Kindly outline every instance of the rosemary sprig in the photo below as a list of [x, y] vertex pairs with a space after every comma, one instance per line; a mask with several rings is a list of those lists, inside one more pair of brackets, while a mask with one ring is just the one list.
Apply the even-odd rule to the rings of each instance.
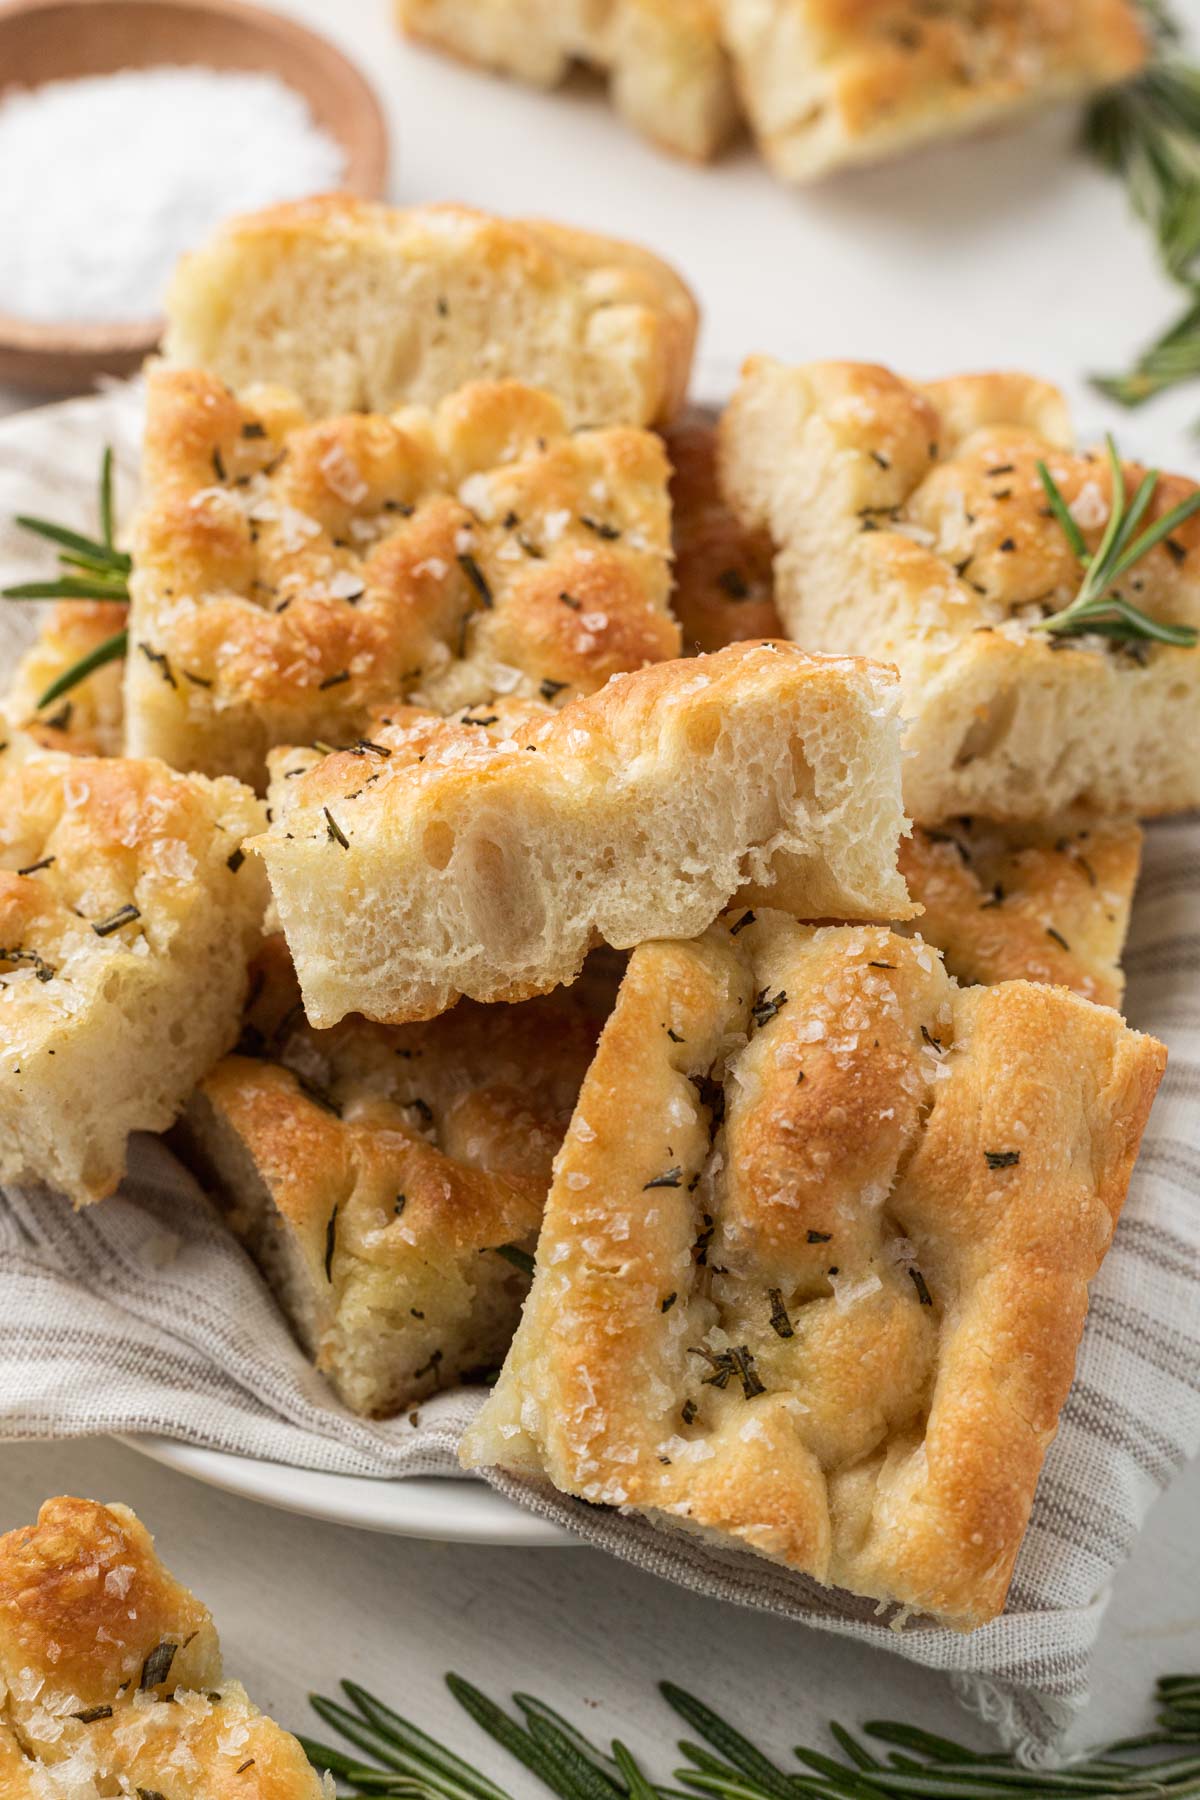
[[1164, 0], [1142, 0], [1142, 10], [1153, 44], [1152, 59], [1140, 75], [1098, 96], [1085, 115], [1083, 144], [1102, 167], [1124, 181], [1133, 210], [1151, 229], [1166, 273], [1186, 287], [1190, 296], [1187, 311], [1138, 357], [1128, 374], [1094, 377], [1096, 388], [1120, 405], [1135, 406], [1171, 386], [1200, 376], [1200, 117], [1200, 70], [1181, 57], [1182, 33]]
[[1032, 627], [1062, 635], [1094, 633], [1127, 640], [1150, 639], [1180, 647], [1196, 646], [1197, 629], [1155, 619], [1118, 591], [1116, 583], [1151, 550], [1200, 509], [1200, 489], [1135, 536], [1136, 531], [1153, 498], [1160, 472], [1152, 469], [1144, 476], [1132, 498], [1128, 499], [1123, 469], [1111, 434], [1105, 438], [1111, 484], [1111, 502], [1106, 528], [1096, 551], [1091, 554], [1061, 492], [1043, 461], [1036, 467], [1050, 506], [1085, 573], [1079, 591], [1070, 604]]
[[1139, 406], [1166, 389], [1185, 381], [1200, 377], [1200, 289], [1193, 288], [1193, 297], [1186, 309], [1161, 336], [1142, 351], [1126, 374], [1093, 377], [1093, 385], [1111, 399], [1128, 408]]
[[[803, 1745], [793, 1751], [803, 1773], [783, 1769], [698, 1697], [668, 1682], [660, 1690], [671, 1709], [704, 1741], [677, 1744], [687, 1763], [674, 1771], [675, 1788], [652, 1780], [618, 1740], [607, 1754], [547, 1704], [523, 1693], [512, 1696], [520, 1716], [513, 1716], [460, 1676], [446, 1676], [451, 1692], [477, 1724], [561, 1800], [688, 1800], [701, 1793], [722, 1800], [892, 1800], [1049, 1800], [1057, 1794], [1079, 1800], [1180, 1800], [1200, 1794], [1200, 1675], [1165, 1675], [1157, 1681], [1155, 1729], [1101, 1747], [1057, 1770], [1029, 1770], [1001, 1751], [979, 1751], [911, 1725], [885, 1721], [867, 1722], [860, 1738], [835, 1722], [828, 1729], [843, 1759]], [[512, 1800], [512, 1794], [353, 1682], [342, 1682], [351, 1707], [313, 1695], [314, 1710], [342, 1736], [376, 1760], [367, 1762], [307, 1738], [299, 1739], [315, 1768], [331, 1772], [352, 1800]], [[1146, 1751], [1165, 1747], [1176, 1754], [1145, 1761]]]
[[[132, 565], [130, 556], [116, 547], [114, 537], [113, 451], [109, 445], [102, 454], [98, 488], [98, 509], [101, 537], [97, 539], [34, 515], [17, 515], [16, 525], [58, 546], [60, 573], [55, 579], [14, 584], [0, 590], [0, 598], [16, 600], [102, 600], [127, 604], [129, 599], [128, 578]], [[71, 690], [97, 669], [127, 655], [127, 633], [123, 631], [109, 637], [59, 674], [38, 698], [39, 711]]]
[[1157, 31], [1157, 51], [1143, 73], [1099, 96], [1085, 116], [1084, 145], [1101, 165], [1124, 180], [1132, 207], [1153, 231], [1166, 272], [1179, 281], [1200, 273], [1200, 71], [1174, 53], [1179, 36], [1173, 25], [1169, 36]]

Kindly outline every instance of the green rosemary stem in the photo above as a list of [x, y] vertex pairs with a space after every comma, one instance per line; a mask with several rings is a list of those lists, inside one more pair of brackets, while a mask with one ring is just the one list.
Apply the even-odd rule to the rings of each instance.
[[128, 633], [123, 631], [106, 639], [60, 674], [37, 699], [37, 709], [41, 710], [65, 694], [98, 669], [112, 661], [123, 660], [127, 653]]
[[1131, 501], [1127, 495], [1123, 467], [1110, 434], [1105, 440], [1112, 495], [1106, 527], [1095, 553], [1089, 552], [1080, 530], [1046, 464], [1040, 461], [1036, 467], [1052, 513], [1057, 520], [1085, 574], [1078, 592], [1068, 606], [1036, 623], [1031, 629], [1066, 635], [1093, 632], [1124, 640], [1150, 639], [1185, 649], [1196, 646], [1198, 634], [1194, 627], [1169, 623], [1152, 617], [1116, 589], [1116, 583], [1138, 562], [1200, 510], [1200, 489], [1134, 536], [1156, 492], [1160, 471], [1152, 470], [1143, 477]]

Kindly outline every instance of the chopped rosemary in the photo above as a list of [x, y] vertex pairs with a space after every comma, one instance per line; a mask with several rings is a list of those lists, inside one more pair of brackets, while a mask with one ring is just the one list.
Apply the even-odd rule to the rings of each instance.
[[832, 1240], [832, 1233], [809, 1229], [807, 1233], [807, 1240], [809, 1244], [825, 1243]]
[[753, 910], [747, 910], [741, 917], [730, 926], [730, 935], [735, 936], [746, 927], [755, 922], [756, 916]]
[[515, 1244], [507, 1243], [495, 1247], [497, 1253], [523, 1274], [532, 1277], [535, 1269], [535, 1261], [533, 1256]]
[[37, 980], [43, 983], [51, 981], [56, 976], [56, 968], [45, 960], [38, 951], [20, 946], [7, 948], [0, 947], [0, 963], [27, 963], [32, 966]]
[[164, 1640], [153, 1649], [144, 1662], [138, 1687], [143, 1691], [159, 1685], [167, 1679], [178, 1647], [176, 1643]]
[[995, 1170], [1016, 1166], [1020, 1160], [1020, 1151], [988, 1151], [984, 1150], [984, 1156], [988, 1169]]
[[324, 1258], [324, 1270], [326, 1281], [332, 1283], [332, 1269], [336, 1243], [336, 1236], [339, 1205], [335, 1203], [326, 1226]]
[[56, 860], [55, 856], [51, 855], [16, 870], [17, 876], [30, 876], [51, 866]]
[[338, 843], [342, 848], [348, 850], [350, 846], [348, 838], [343, 830], [334, 818], [328, 806], [324, 806], [323, 811], [326, 823], [327, 836], [328, 840]]
[[677, 1301], [678, 1296], [675, 1290], [666, 1295], [660, 1304], [660, 1311], [664, 1314], [670, 1310]]
[[713, 1353], [705, 1347], [690, 1348], [688, 1353], [702, 1357], [709, 1364], [710, 1372], [701, 1378], [702, 1383], [724, 1391], [735, 1376], [740, 1381], [744, 1399], [753, 1399], [767, 1390], [756, 1372], [754, 1358], [748, 1346], [744, 1345]]
[[932, 1306], [933, 1302], [929, 1289], [921, 1271], [913, 1265], [908, 1265], [908, 1273], [918, 1295], [919, 1304], [923, 1306]]
[[1070, 946], [1064, 935], [1054, 927], [1046, 927], [1046, 935], [1054, 941], [1065, 951], [1070, 952]]
[[794, 1337], [794, 1329], [783, 1297], [782, 1290], [778, 1288], [770, 1288], [767, 1293], [771, 1305], [770, 1324], [780, 1338], [787, 1339]]
[[126, 903], [111, 915], [101, 921], [93, 921], [93, 931], [101, 938], [111, 935], [126, 925], [140, 919], [140, 910], [131, 903]]
[[1170, 624], [1149, 615], [1116, 589], [1116, 583], [1138, 562], [1200, 509], [1199, 489], [1136, 536], [1136, 529], [1151, 503], [1160, 476], [1157, 470], [1147, 472], [1130, 501], [1127, 497], [1124, 472], [1111, 435], [1105, 441], [1112, 488], [1108, 522], [1095, 554], [1089, 552], [1080, 530], [1046, 464], [1039, 461], [1036, 467], [1050, 507], [1085, 573], [1079, 591], [1067, 607], [1038, 622], [1033, 628], [1063, 635], [1094, 633], [1117, 639], [1150, 639], [1180, 647], [1195, 647], [1198, 635], [1194, 626]]
[[349, 669], [344, 669], [322, 679], [318, 686], [318, 691], [325, 691], [339, 685], [347, 683], [352, 679]]
[[682, 1166], [675, 1166], [644, 1184], [643, 1191], [659, 1188], [677, 1188], [682, 1185]]
[[226, 866], [231, 872], [236, 874], [245, 861], [245, 852], [239, 847], [234, 850], [226, 860]]
[[474, 556], [466, 552], [458, 554], [457, 559], [461, 569], [478, 596], [485, 609], [491, 609], [494, 603], [492, 592], [487, 580]]
[[90, 1707], [71, 1716], [81, 1723], [86, 1724], [113, 1717], [113, 1709], [111, 1705], [102, 1704]]
[[768, 989], [764, 988], [758, 995], [751, 1010], [751, 1016], [755, 1024], [761, 1027], [775, 1017], [787, 1003], [788, 997], [786, 991], [781, 989], [777, 995], [768, 999]]

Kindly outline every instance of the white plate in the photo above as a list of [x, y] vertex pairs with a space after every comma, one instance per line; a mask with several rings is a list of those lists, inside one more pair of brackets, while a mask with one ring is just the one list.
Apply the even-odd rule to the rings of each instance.
[[567, 1547], [578, 1543], [567, 1531], [518, 1507], [479, 1480], [426, 1477], [387, 1480], [300, 1469], [281, 1464], [185, 1445], [164, 1436], [123, 1436], [119, 1441], [157, 1462], [223, 1491], [313, 1518], [394, 1535], [460, 1543], [527, 1548]]

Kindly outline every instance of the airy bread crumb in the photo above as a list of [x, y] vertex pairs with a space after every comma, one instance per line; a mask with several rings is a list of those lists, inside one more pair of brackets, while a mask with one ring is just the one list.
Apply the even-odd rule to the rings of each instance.
[[208, 244], [181, 261], [168, 296], [164, 354], [177, 366], [206, 368], [237, 390], [262, 381], [292, 389], [313, 416], [392, 411], [406, 403], [431, 406], [471, 380], [514, 378], [557, 395], [571, 426], [646, 425], [672, 418], [686, 394], [698, 322], [696, 302], [673, 268], [637, 246], [543, 221], [506, 220], [454, 204], [397, 209], [336, 194], [292, 203], [228, 221]]
[[265, 825], [265, 808], [238, 782], [175, 774], [158, 762], [41, 753], [28, 740], [14, 739], [0, 760], [0, 1180], [42, 1180], [82, 1205], [110, 1194], [122, 1176], [129, 1133], [167, 1128], [199, 1078], [237, 1038], [248, 962], [258, 940], [267, 896], [260, 865], [241, 851], [242, 840]]
[[896, 869], [896, 846], [903, 827], [891, 673], [853, 658], [812, 657], [787, 644], [753, 643], [616, 677], [599, 693], [524, 722], [494, 707], [456, 722], [400, 711], [374, 725], [371, 743], [352, 753], [277, 752], [272, 759], [272, 828], [252, 845], [264, 861], [312, 1023], [326, 1027], [351, 1011], [390, 1021], [434, 1016], [463, 994], [485, 1001], [520, 999], [573, 979], [593, 943], [628, 948], [655, 934], [687, 936], [701, 929], [734, 897], [783, 905], [810, 917], [909, 917], [913, 910]]

